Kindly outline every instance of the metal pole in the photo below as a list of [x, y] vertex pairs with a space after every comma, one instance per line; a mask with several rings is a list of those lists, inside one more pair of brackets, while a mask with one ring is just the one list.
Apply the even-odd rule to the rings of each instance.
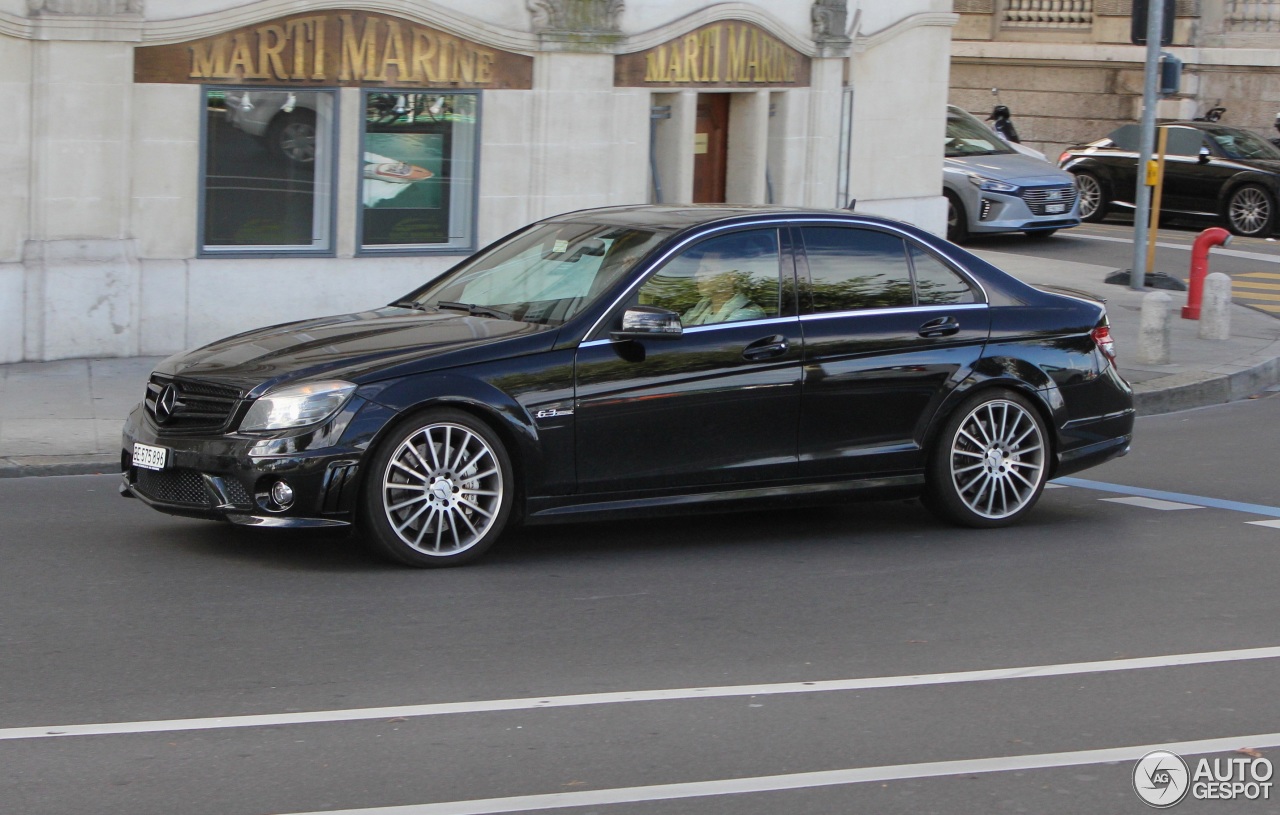
[[1149, 225], [1151, 188], [1147, 186], [1147, 169], [1152, 157], [1155, 132], [1158, 76], [1163, 24], [1163, 5], [1174, 0], [1152, 0], [1148, 6], [1142, 122], [1140, 129], [1140, 155], [1136, 175], [1134, 252], [1133, 269], [1130, 276], [1130, 288], [1137, 290], [1144, 290], [1147, 270], [1145, 247]]

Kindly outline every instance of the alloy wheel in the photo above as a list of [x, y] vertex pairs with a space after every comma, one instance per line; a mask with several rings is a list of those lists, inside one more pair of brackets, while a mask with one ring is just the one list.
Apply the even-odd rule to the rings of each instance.
[[1264, 190], [1254, 186], [1246, 186], [1234, 193], [1228, 206], [1228, 217], [1230, 226], [1238, 234], [1246, 236], [1260, 235], [1269, 230], [1273, 216], [1272, 210], [1273, 206], [1271, 199]]
[[1079, 212], [1082, 220], [1088, 220], [1094, 217], [1102, 203], [1102, 189], [1099, 181], [1092, 175], [1082, 173], [1075, 176], [1076, 185], [1079, 195]]
[[497, 457], [487, 441], [471, 429], [460, 424], [442, 422], [424, 426], [404, 438], [392, 454], [381, 477], [382, 509], [393, 533], [416, 552], [431, 556], [449, 556], [465, 552], [480, 543], [498, 520], [505, 486]]
[[1037, 498], [1045, 473], [1045, 441], [1039, 424], [1026, 407], [1007, 399], [993, 399], [981, 403], [965, 416], [954, 435], [950, 451], [950, 475], [956, 495], [969, 511], [984, 519], [999, 520], [1016, 514]]

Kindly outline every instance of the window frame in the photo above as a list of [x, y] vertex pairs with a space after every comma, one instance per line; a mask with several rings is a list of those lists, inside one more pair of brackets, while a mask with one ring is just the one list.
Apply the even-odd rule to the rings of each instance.
[[[200, 120], [196, 226], [196, 258], [221, 258], [334, 257], [337, 253], [339, 158], [341, 151], [341, 103], [339, 89], [331, 86], [307, 87], [303, 88], [273, 85], [218, 84], [200, 84], [198, 116]], [[324, 200], [326, 216], [316, 220], [325, 224], [325, 246], [283, 245], [240, 245], [212, 246], [207, 243], [208, 187], [210, 136], [209, 94], [217, 91], [278, 92], [291, 93], [310, 92], [327, 94], [331, 100], [332, 114], [329, 125], [330, 155], [327, 161], [328, 187], [327, 196], [315, 192], [316, 200]], [[318, 157], [316, 167], [321, 163]]]
[[[356, 208], [353, 240], [356, 257], [391, 256], [469, 255], [477, 250], [481, 169], [481, 132], [483, 120], [483, 90], [463, 88], [392, 88], [377, 86], [360, 87], [358, 154], [353, 204]], [[469, 143], [472, 171], [467, 190], [467, 200], [462, 205], [462, 213], [458, 216], [466, 220], [465, 236], [442, 243], [378, 245], [365, 245], [365, 215], [363, 166], [369, 132], [367, 115], [368, 99], [374, 93], [416, 94], [470, 96], [474, 98], [475, 122]], [[451, 154], [457, 150], [460, 139], [451, 134]], [[455, 184], [451, 176], [448, 193], [452, 202]], [[454, 224], [455, 215], [451, 208], [448, 223]], [[453, 155], [445, 159], [452, 162]]]

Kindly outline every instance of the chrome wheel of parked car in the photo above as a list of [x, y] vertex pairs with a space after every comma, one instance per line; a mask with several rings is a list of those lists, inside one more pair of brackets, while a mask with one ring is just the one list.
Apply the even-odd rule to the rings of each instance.
[[935, 451], [930, 483], [930, 506], [952, 521], [968, 526], [991, 527], [1009, 524], [1031, 509], [1042, 491], [1047, 472], [1048, 443], [1043, 423], [1038, 413], [1024, 397], [1002, 390], [980, 393], [966, 401], [947, 422]]
[[1107, 210], [1107, 202], [1105, 193], [1099, 179], [1091, 173], [1080, 172], [1074, 174], [1076, 185], [1079, 195], [1079, 209], [1081, 220], [1088, 222], [1100, 221], [1105, 217]]
[[511, 509], [511, 465], [501, 443], [488, 427], [464, 412], [442, 410], [422, 414], [383, 443], [366, 480], [364, 509], [373, 544], [397, 560], [415, 566], [445, 566], [464, 563], [483, 554], [500, 535]]
[[1237, 235], [1249, 237], [1267, 237], [1275, 230], [1276, 212], [1276, 204], [1272, 197], [1264, 188], [1249, 183], [1232, 192], [1227, 205], [1227, 219], [1230, 230]]

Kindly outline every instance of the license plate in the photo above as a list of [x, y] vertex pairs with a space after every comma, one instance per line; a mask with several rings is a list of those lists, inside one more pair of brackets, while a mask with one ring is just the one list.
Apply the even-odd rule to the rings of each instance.
[[1061, 213], [1066, 211], [1066, 204], [1060, 203], [1055, 204], [1050, 204], [1046, 205], [1046, 213]]
[[168, 454], [167, 448], [151, 446], [135, 442], [133, 449], [132, 460], [134, 466], [152, 470], [162, 470], [167, 466]]

